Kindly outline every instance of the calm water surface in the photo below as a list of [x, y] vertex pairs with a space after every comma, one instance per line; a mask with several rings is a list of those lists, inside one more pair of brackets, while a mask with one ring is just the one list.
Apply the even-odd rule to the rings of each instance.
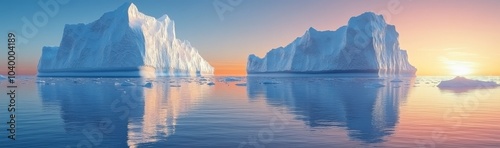
[[[16, 142], [7, 138], [8, 131], [1, 132], [0, 147], [197, 147], [420, 147], [500, 147], [500, 88], [492, 89], [474, 89], [444, 90], [436, 87], [439, 81], [453, 77], [384, 78], [353, 76], [281, 77], [209, 77], [144, 79], [140, 78], [39, 78], [32, 76], [17, 78], [16, 123]], [[8, 95], [0, 95], [0, 120], [2, 129], [8, 129]], [[491, 80], [500, 83], [500, 77], [471, 77], [476, 79]], [[6, 92], [7, 81], [3, 80], [0, 87]], [[141, 86], [149, 82], [153, 86]], [[207, 85], [212, 81], [216, 85]]]

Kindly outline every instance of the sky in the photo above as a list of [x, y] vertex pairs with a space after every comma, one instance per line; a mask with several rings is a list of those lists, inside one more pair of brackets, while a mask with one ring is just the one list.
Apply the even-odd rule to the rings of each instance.
[[[494, 0], [479, 0], [475, 1], [465, 0], [340, 0], [197, 0], [116, 0], [112, 1], [92, 0], [77, 0], [73, 1], [63, 0], [28, 0], [24, 1], [3, 1], [0, 6], [2, 23], [0, 22], [1, 44], [7, 47], [7, 33], [12, 32], [17, 34], [16, 55], [16, 66], [17, 74], [36, 74], [36, 69], [41, 52], [42, 46], [59, 46], [65, 24], [90, 23], [96, 20], [106, 12], [113, 11], [125, 2], [133, 2], [142, 13], [158, 18], [166, 13], [175, 23], [177, 37], [182, 40], [188, 40], [215, 69], [215, 75], [244, 75], [248, 54], [255, 54], [262, 57], [270, 50], [290, 43], [296, 38], [303, 35], [310, 26], [318, 30], [334, 30], [346, 24], [350, 17], [357, 16], [364, 12], [371, 11], [383, 15], [387, 22], [396, 26], [399, 36], [400, 47], [408, 51], [410, 63], [418, 69], [417, 75], [500, 75], [500, 67], [495, 63], [500, 63], [500, 16], [500, 1]], [[47, 13], [39, 3], [50, 3], [58, 1], [58, 9], [53, 13]], [[35, 22], [36, 31], [23, 31], [23, 25]], [[6, 48], [4, 52], [0, 52], [0, 59], [7, 61]], [[6, 75], [8, 69], [0, 69], [1, 75]], [[214, 4], [225, 10], [218, 12]]]

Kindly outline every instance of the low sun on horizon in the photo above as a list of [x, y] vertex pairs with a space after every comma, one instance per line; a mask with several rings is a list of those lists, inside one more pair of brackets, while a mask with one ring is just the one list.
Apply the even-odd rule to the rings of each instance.
[[460, 76], [464, 76], [468, 75], [472, 73], [472, 69], [469, 67], [461, 65], [455, 65], [450, 67], [451, 70], [453, 75]]
[[459, 76], [465, 76], [469, 75], [473, 73], [473, 69], [471, 65], [466, 62], [452, 62], [448, 64], [448, 68], [450, 71], [452, 75]]

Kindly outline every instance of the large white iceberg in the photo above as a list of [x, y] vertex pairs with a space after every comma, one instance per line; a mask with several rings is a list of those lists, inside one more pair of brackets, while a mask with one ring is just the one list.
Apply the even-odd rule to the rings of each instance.
[[197, 50], [191, 46], [189, 42], [180, 40], [176, 38], [174, 22], [166, 15], [157, 19], [146, 15], [138, 11], [137, 7], [132, 3], [126, 3], [114, 11], [105, 13], [100, 19], [88, 24], [82, 24], [66, 25], [64, 29], [62, 40], [59, 47], [43, 47], [42, 54], [38, 64], [38, 76], [138, 76], [153, 77], [157, 75], [163, 75], [172, 76], [185, 75], [189, 76], [198, 75], [212, 75], [214, 70], [212, 66], [200, 56]]
[[266, 54], [264, 58], [260, 58], [252, 54], [248, 57], [247, 68], [247, 73], [251, 74], [256, 73], [363, 73], [394, 74], [405, 74], [414, 75], [417, 69], [408, 62], [408, 57], [406, 51], [400, 49], [398, 39], [398, 34], [395, 29], [395, 26], [387, 24], [381, 15], [377, 15], [371, 12], [367, 12], [350, 19], [347, 26], [343, 26], [334, 31], [318, 31], [313, 28], [309, 28], [302, 37], [299, 37], [287, 46], [273, 49]]

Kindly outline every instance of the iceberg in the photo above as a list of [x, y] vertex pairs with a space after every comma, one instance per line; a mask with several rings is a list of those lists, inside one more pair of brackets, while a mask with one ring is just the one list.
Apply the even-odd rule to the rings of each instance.
[[437, 85], [437, 87], [446, 89], [463, 88], [471, 88], [469, 89], [478, 88], [492, 88], [500, 86], [500, 85], [493, 81], [485, 81], [468, 79], [464, 77], [456, 76], [454, 79], [442, 81]]
[[414, 75], [417, 69], [409, 63], [407, 52], [399, 47], [398, 37], [399, 35], [394, 26], [386, 23], [383, 17], [372, 12], [367, 12], [358, 16], [350, 18], [347, 26], [343, 26], [334, 31], [319, 31], [311, 27], [307, 30], [303, 36], [297, 38], [291, 43], [286, 46], [270, 50], [262, 59], [253, 54], [249, 55], [246, 69], [248, 74], [269, 73], [372, 73], [376, 73], [380, 75]]
[[43, 47], [41, 56], [38, 65], [38, 76], [123, 76], [154, 77], [158, 75], [167, 76], [183, 76], [206, 75], [213, 75], [214, 69], [208, 62], [204, 60], [195, 48], [191, 46], [189, 42], [177, 39], [176, 35], [174, 22], [166, 15], [159, 18], [148, 16], [138, 11], [137, 7], [132, 3], [126, 3], [115, 10], [104, 14], [97, 20], [88, 24], [81, 24], [65, 25], [63, 36], [59, 47]]

